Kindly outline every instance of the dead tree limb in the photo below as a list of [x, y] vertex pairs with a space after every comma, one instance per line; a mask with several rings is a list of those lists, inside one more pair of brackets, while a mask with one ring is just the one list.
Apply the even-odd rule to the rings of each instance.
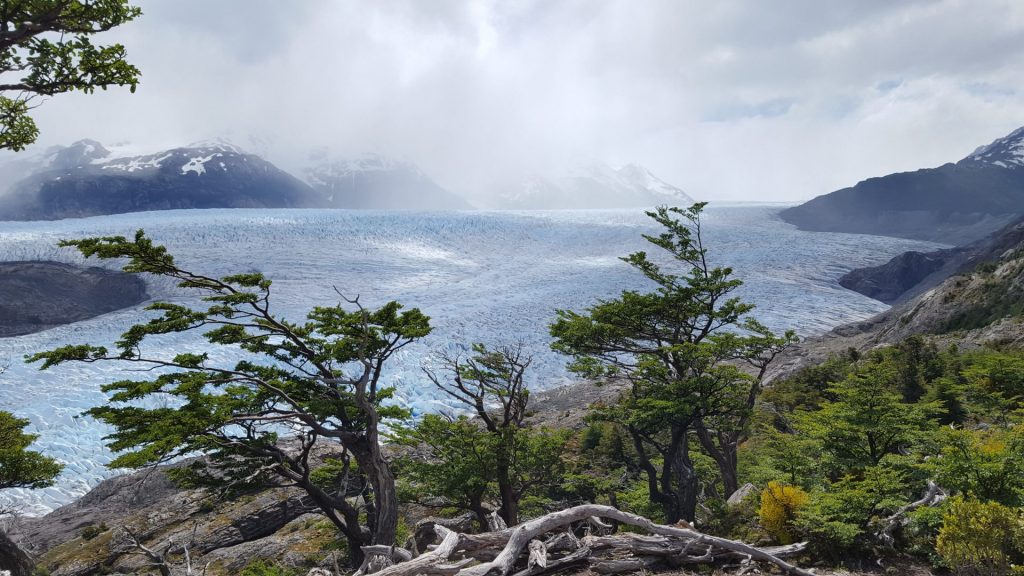
[[[646, 518], [601, 505], [582, 505], [542, 516], [505, 530], [474, 535], [456, 534], [438, 525], [434, 526], [437, 536], [442, 537], [441, 545], [411, 561], [390, 566], [378, 572], [378, 576], [412, 576], [416, 574], [438, 574], [464, 576], [509, 576], [532, 541], [544, 542], [541, 537], [551, 532], [563, 532], [573, 523], [587, 520], [592, 517], [606, 518], [644, 529], [654, 536], [587, 537], [582, 542], [588, 553], [573, 560], [587, 559], [611, 573], [626, 571], [630, 566], [647, 567], [662, 561], [672, 564], [687, 564], [712, 561], [727, 557], [746, 559], [773, 564], [784, 572], [801, 576], [814, 576], [812, 572], [802, 569], [783, 560], [781, 555], [791, 555], [803, 549], [801, 545], [771, 549], [758, 548], [736, 541], [704, 534], [696, 530], [656, 524]], [[599, 546], [612, 547], [630, 551], [639, 561], [609, 564], [602, 559], [590, 559]], [[545, 558], [546, 569], [536, 560], [527, 564], [525, 575], [551, 569], [558, 560]], [[444, 564], [456, 552], [466, 559], [458, 564]], [[480, 562], [472, 567], [465, 564], [475, 560]], [[534, 556], [540, 554], [534, 545]]]
[[925, 493], [921, 499], [910, 503], [900, 508], [893, 514], [883, 520], [881, 529], [876, 534], [879, 541], [886, 547], [893, 548], [895, 544], [894, 532], [907, 523], [907, 515], [914, 510], [919, 508], [936, 506], [947, 498], [945, 493], [933, 480], [928, 480]]

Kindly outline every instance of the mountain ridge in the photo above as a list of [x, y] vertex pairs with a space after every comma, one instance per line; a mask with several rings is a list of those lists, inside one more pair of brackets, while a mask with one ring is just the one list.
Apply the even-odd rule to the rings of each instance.
[[969, 243], [998, 231], [1024, 212], [1024, 128], [1020, 128], [978, 149], [956, 163], [866, 179], [852, 186], [829, 193], [780, 212], [781, 218], [803, 230], [873, 234], [933, 241], [956, 245]]

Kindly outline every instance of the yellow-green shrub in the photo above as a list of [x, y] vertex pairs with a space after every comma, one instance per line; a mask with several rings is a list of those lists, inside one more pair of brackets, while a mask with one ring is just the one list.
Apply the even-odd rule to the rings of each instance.
[[1001, 575], [1010, 573], [1012, 561], [1019, 556], [1021, 537], [1024, 533], [1020, 509], [1011, 508], [996, 502], [984, 502], [959, 496], [952, 498], [943, 517], [943, 522], [936, 541], [936, 550], [946, 565], [957, 573], [965, 575]]
[[794, 539], [791, 530], [797, 511], [808, 499], [808, 494], [798, 487], [787, 485], [772, 481], [768, 483], [761, 495], [759, 513], [760, 522], [765, 531], [774, 539], [783, 544], [791, 543]]

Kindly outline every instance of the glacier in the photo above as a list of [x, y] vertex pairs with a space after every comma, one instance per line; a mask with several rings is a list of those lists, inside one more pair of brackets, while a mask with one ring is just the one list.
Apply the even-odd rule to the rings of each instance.
[[[548, 326], [558, 309], [580, 309], [625, 289], [645, 289], [648, 282], [618, 258], [647, 245], [640, 235], [657, 231], [641, 210], [485, 212], [404, 212], [325, 210], [236, 209], [149, 212], [45, 222], [0, 222], [0, 260], [49, 260], [84, 263], [74, 250], [57, 248], [57, 240], [100, 235], [129, 235], [141, 227], [155, 241], [166, 245], [179, 263], [198, 272], [217, 275], [250, 271], [261, 271], [273, 280], [273, 303], [278, 313], [297, 320], [316, 304], [339, 302], [335, 289], [371, 307], [395, 299], [407, 307], [419, 307], [432, 318], [433, 334], [395, 359], [385, 379], [398, 388], [395, 401], [419, 414], [447, 407], [420, 370], [437, 350], [460, 348], [476, 341], [495, 344], [521, 341], [534, 356], [530, 385], [540, 390], [568, 381], [564, 358], [549, 350]], [[856, 267], [878, 264], [903, 251], [937, 249], [939, 244], [884, 237], [799, 231], [777, 218], [780, 205], [718, 205], [706, 209], [703, 230], [713, 263], [731, 266], [744, 282], [740, 295], [758, 306], [754, 315], [774, 330], [794, 329], [804, 337], [881, 312], [888, 306], [839, 287], [837, 277]], [[54, 486], [43, 490], [12, 490], [0, 495], [0, 508], [11, 505], [30, 515], [39, 515], [80, 496], [114, 472], [105, 468], [112, 456], [102, 442], [106, 427], [80, 413], [105, 401], [100, 385], [125, 376], [124, 367], [112, 365], [69, 365], [43, 372], [21, 361], [24, 355], [70, 343], [111, 344], [123, 330], [147, 316], [140, 306], [27, 336], [0, 339], [0, 359], [10, 366], [0, 378], [0, 408], [31, 419], [30, 431], [40, 434], [35, 448], [59, 459], [66, 467]], [[162, 337], [154, 348], [166, 354], [205, 350], [200, 334]], [[150, 281], [153, 298], [189, 302], [191, 297], [165, 282]], [[210, 350], [213, 360], [231, 361], [237, 350]], [[117, 266], [89, 260], [89, 265]]]

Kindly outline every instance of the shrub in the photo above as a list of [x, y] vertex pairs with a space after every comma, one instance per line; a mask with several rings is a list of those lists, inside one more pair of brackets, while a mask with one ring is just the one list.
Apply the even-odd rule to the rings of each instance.
[[91, 540], [110, 529], [104, 524], [102, 523], [97, 526], [93, 525], [91, 526], [87, 526], [81, 530], [80, 535], [83, 540]]
[[301, 572], [298, 570], [284, 567], [269, 561], [259, 559], [251, 562], [242, 569], [239, 576], [296, 576]]
[[1008, 574], [1011, 569], [1011, 562], [1019, 557], [1022, 532], [1021, 510], [1011, 508], [995, 502], [986, 502], [958, 496], [952, 499], [943, 517], [943, 522], [936, 541], [936, 549], [946, 566], [958, 574], [986, 576]]
[[808, 494], [798, 487], [786, 485], [774, 481], [769, 483], [761, 495], [759, 514], [761, 525], [772, 538], [783, 544], [793, 543], [792, 524], [796, 517], [797, 510], [808, 501]]

